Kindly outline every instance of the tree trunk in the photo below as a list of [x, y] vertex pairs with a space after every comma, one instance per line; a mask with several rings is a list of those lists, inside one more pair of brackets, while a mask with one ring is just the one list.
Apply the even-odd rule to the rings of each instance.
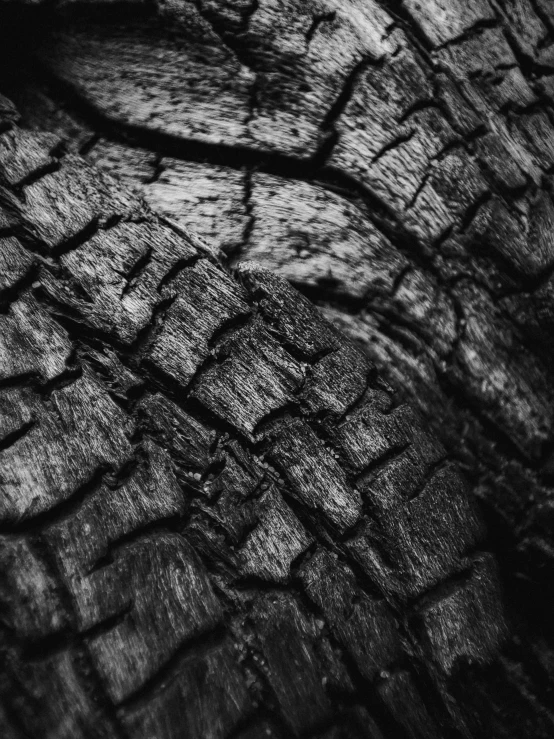
[[[553, 736], [548, 681], [551, 674], [552, 474], [551, 285], [554, 239], [550, 175], [554, 162], [551, 110], [554, 17], [548, 3], [371, 3], [226, 3], [212, 1], [153, 7], [137, 3], [104, 8], [69, 2], [59, 11], [11, 11], [3, 86], [20, 105], [25, 128], [18, 128], [8, 101], [2, 107], [2, 398], [5, 409], [0, 452], [3, 482], [1, 555], [6, 736], [242, 737]], [[117, 174], [165, 217], [158, 217], [102, 170]], [[499, 561], [507, 611], [501, 605], [493, 550]], [[285, 277], [319, 306], [319, 312], [281, 278]], [[490, 525], [486, 535], [478, 506]]]

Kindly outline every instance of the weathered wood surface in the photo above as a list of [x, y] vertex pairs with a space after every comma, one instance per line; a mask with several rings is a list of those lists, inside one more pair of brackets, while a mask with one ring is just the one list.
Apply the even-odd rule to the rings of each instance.
[[[2, 484], [0, 573], [3, 720], [6, 736], [83, 737], [347, 737], [522, 736], [551, 736], [553, 720], [541, 703], [533, 674], [519, 674], [518, 647], [505, 623], [494, 557], [483, 551], [484, 528], [469, 490], [443, 448], [379, 376], [369, 358], [280, 277], [247, 262], [239, 270], [240, 283], [189, 238], [121, 192], [110, 204], [116, 216], [107, 222], [95, 215], [94, 206], [114, 184], [76, 156], [56, 153], [54, 171], [39, 169], [21, 186], [3, 185], [1, 197], [12, 268], [3, 295], [2, 435], [0, 445]], [[6, 133], [27, 170], [45, 141], [12, 125]], [[72, 218], [91, 217], [75, 239]], [[56, 222], [56, 242], [43, 223]], [[517, 719], [504, 713], [517, 705]]]
[[[552, 379], [553, 327], [554, 209], [551, 196], [554, 155], [554, 14], [547, 0], [474, 0], [470, 3], [397, 1], [393, 2], [224, 3], [213, 0], [160, 4], [158, 13], [141, 4], [112, 13], [88, 13], [79, 0], [67, 3], [36, 41], [28, 82], [17, 89], [29, 126], [54, 130], [67, 146], [137, 188], [154, 207], [218, 245], [233, 263], [250, 257], [287, 278], [323, 306], [327, 316], [362, 343], [369, 356], [383, 366], [393, 384], [416, 405], [471, 477], [491, 524], [506, 570], [518, 573], [512, 584], [527, 582], [529, 597], [539, 596], [554, 572], [554, 551], [547, 521], [552, 498], [553, 386]], [[220, 106], [213, 106], [213, 94], [224, 86]], [[176, 67], [181, 87], [175, 91]]]
[[[36, 604], [38, 614], [12, 616], [61, 634], [39, 669], [29, 669], [24, 645], [9, 669], [22, 694], [46, 703], [42, 675], [53, 669], [50, 715], [41, 719], [52, 735], [76, 735], [84, 723], [138, 736], [226, 736], [233, 725], [237, 736], [305, 734], [317, 736], [380, 735], [365, 711], [368, 705], [384, 735], [443, 736], [449, 723], [464, 733], [500, 736], [552, 736], [548, 682], [552, 673], [552, 338], [553, 207], [550, 194], [554, 151], [552, 128], [554, 15], [547, 0], [365, 3], [173, 3], [160, 7], [160, 18], [147, 6], [89, 13], [79, 1], [60, 4], [61, 15], [19, 54], [37, 58], [36, 78], [16, 88], [28, 126], [53, 131], [38, 138], [21, 131], [4, 136], [1, 160], [10, 194], [2, 217], [5, 270], [0, 298], [14, 327], [33, 299], [24, 292], [39, 277], [43, 298], [62, 306], [72, 341], [88, 326], [78, 357], [36, 352], [50, 317], [32, 314], [28, 355], [9, 355], [26, 389], [7, 381], [7, 442], [41, 439], [50, 456], [38, 470], [41, 498], [10, 507], [7, 520], [40, 513], [52, 505], [65, 518], [66, 482], [99, 464], [98, 476], [77, 497], [122, 488], [114, 460], [129, 443], [142, 450], [118, 466], [130, 480], [145, 463], [144, 433], [169, 453], [189, 505], [171, 505], [171, 483], [164, 477], [168, 508], [141, 509], [121, 523], [103, 494], [97, 498], [100, 572], [110, 563], [109, 577], [64, 573], [75, 605], [62, 617], [57, 580], [29, 555], [21, 555], [38, 589], [21, 597]], [[160, 536], [184, 528], [231, 608], [232, 641], [205, 639], [191, 656], [165, 632], [158, 646], [145, 639], [136, 647], [162, 676], [140, 688], [129, 675], [106, 675], [111, 653], [132, 638], [124, 620], [171, 632], [148, 612], [157, 597], [138, 570], [158, 566], [144, 548], [114, 559], [110, 537], [125, 542], [160, 519]], [[403, 396], [417, 404], [448, 450], [440, 451], [424, 432], [406, 436], [414, 423], [383, 388], [365, 389], [366, 359], [352, 348], [337, 350], [320, 325], [311, 334], [303, 318], [282, 314], [278, 303], [261, 322], [248, 297], [206, 259], [74, 155], [78, 152], [141, 191], [152, 206], [220, 246], [232, 264], [250, 258], [279, 273], [320, 303], [327, 317], [357, 340]], [[494, 660], [499, 625], [492, 560], [477, 551], [484, 533], [452, 474], [448, 459], [461, 461], [490, 522], [487, 546], [498, 552], [511, 617], [521, 621], [516, 639]], [[96, 379], [82, 364], [101, 377], [118, 420], [103, 426], [95, 404], [87, 413], [95, 443], [81, 459], [79, 419], [63, 415]], [[382, 595], [404, 616], [403, 596], [411, 598], [407, 630], [425, 650], [406, 648], [403, 618], [399, 653], [395, 632]], [[79, 606], [118, 631], [105, 643], [94, 642], [98, 620], [76, 627]], [[443, 705], [423, 675], [421, 665], [437, 665], [439, 693], [456, 696]], [[273, 635], [293, 623], [290, 652], [272, 652]], [[94, 601], [111, 584], [123, 600], [138, 587], [139, 603]], [[78, 470], [51, 469], [59, 450], [80, 460]], [[30, 715], [17, 693], [5, 724]], [[222, 472], [221, 433], [237, 435]], [[283, 288], [273, 282], [250, 294], [268, 301]], [[475, 654], [493, 663], [484, 671], [460, 666]], [[61, 415], [32, 394], [45, 384]], [[128, 667], [138, 677], [148, 668], [134, 655]], [[204, 670], [209, 675], [202, 695], [194, 688]], [[63, 443], [50, 430], [69, 423]], [[236, 670], [236, 644], [247, 667]], [[208, 505], [197, 509], [195, 501], [203, 489]], [[168, 603], [184, 595], [168, 586]], [[244, 459], [244, 444], [262, 461]], [[296, 678], [289, 664], [302, 652]], [[107, 540], [106, 510], [115, 522]], [[63, 388], [55, 381], [65, 362]]]

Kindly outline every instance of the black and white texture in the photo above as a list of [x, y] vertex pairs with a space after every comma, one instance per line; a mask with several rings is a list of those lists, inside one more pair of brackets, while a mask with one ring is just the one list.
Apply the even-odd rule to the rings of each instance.
[[3, 86], [23, 115], [3, 99], [0, 147], [2, 268], [0, 329], [1, 477], [2, 725], [6, 737], [178, 737], [552, 737], [552, 617], [552, 395], [553, 137], [554, 15], [547, 2], [259, 2], [99, 3], [75, 2], [7, 8]]

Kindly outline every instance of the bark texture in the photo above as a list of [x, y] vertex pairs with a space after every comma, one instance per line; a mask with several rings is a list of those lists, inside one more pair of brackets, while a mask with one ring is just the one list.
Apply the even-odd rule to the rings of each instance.
[[451, 2], [223, 2], [200, 0], [196, 2], [89, 6], [79, 2], [64, 3], [29, 49], [28, 84], [17, 86], [27, 125], [55, 130], [67, 145], [140, 190], [152, 206], [219, 246], [232, 264], [251, 258], [287, 278], [322, 307], [327, 317], [361, 343], [369, 356], [383, 365], [390, 382], [417, 406], [470, 477], [487, 514], [504, 570], [518, 573], [511, 583], [521, 599], [534, 601], [552, 581], [554, 550], [551, 534], [553, 461], [552, 310], [554, 251], [554, 208], [551, 195], [554, 148], [552, 101], [554, 72], [553, 11], [544, 0]]
[[[23, 16], [25, 74], [3, 84], [18, 98], [28, 130], [13, 127], [14, 113], [3, 103], [3, 317], [5, 414], [2, 568], [6, 735], [167, 737], [350, 736], [552, 736], [550, 606], [544, 593], [552, 568], [552, 494], [551, 272], [554, 259], [552, 220], [552, 12], [546, 2], [424, 3], [184, 3], [86, 6], [69, 2], [40, 20], [36, 39]], [[215, 250], [154, 215], [78, 155], [137, 187], [154, 207], [219, 246], [228, 264], [251, 258], [294, 282], [341, 330], [333, 330], [304, 299], [267, 271], [245, 266], [240, 283], [215, 264]], [[509, 639], [500, 606], [494, 560], [482, 547], [498, 551], [508, 597]], [[487, 543], [473, 494], [484, 504], [493, 532]], [[423, 427], [399, 398], [410, 397], [426, 418]], [[473, 484], [468, 492], [451, 460], [461, 461]], [[371, 359], [380, 366], [397, 391], [378, 378]], [[365, 351], [342, 338], [346, 331]]]
[[519, 736], [523, 726], [546, 738], [552, 719], [517, 672], [517, 645], [507, 637], [494, 557], [481, 549], [485, 529], [466, 486], [444, 449], [395, 396], [363, 352], [323, 319], [314, 307], [279, 277], [246, 262], [239, 270], [240, 282], [221, 268], [199, 243], [162, 219], [77, 155], [61, 153], [55, 138], [18, 129], [6, 101], [2, 145], [3, 292], [1, 372], [2, 434], [1, 573], [4, 724], [7, 736], [223, 737], [294, 736]]

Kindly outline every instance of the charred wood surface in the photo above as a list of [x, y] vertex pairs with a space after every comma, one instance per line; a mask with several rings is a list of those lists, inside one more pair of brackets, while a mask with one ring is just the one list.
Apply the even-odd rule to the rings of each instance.
[[24, 53], [25, 80], [12, 85], [29, 126], [54, 131], [67, 146], [141, 191], [151, 205], [220, 249], [231, 264], [251, 258], [288, 279], [325, 310], [326, 316], [361, 343], [370, 357], [382, 365], [391, 383], [416, 405], [469, 475], [501, 548], [507, 571], [518, 571], [531, 589], [550, 587], [554, 550], [549, 532], [552, 502], [552, 269], [554, 265], [554, 210], [551, 193], [554, 150], [552, 101], [554, 72], [553, 19], [548, 3], [478, 1], [470, 3], [248, 3], [188, 2], [159, 6], [67, 3], [56, 13], [48, 12], [39, 36]]
[[[245, 737], [276, 736], [552, 736], [551, 677], [552, 470], [551, 273], [554, 262], [552, 174], [553, 15], [547, 2], [475, 2], [467, 3], [194, 3], [89, 7], [77, 2], [23, 16], [17, 75], [5, 70], [4, 85], [23, 110], [23, 129], [8, 102], [2, 103], [2, 331], [2, 514], [3, 685], [6, 736]], [[165, 216], [202, 237], [195, 240], [121, 188], [113, 173]], [[507, 608], [506, 624], [492, 550], [498, 557]], [[319, 305], [319, 312], [280, 278], [284, 277]]]

